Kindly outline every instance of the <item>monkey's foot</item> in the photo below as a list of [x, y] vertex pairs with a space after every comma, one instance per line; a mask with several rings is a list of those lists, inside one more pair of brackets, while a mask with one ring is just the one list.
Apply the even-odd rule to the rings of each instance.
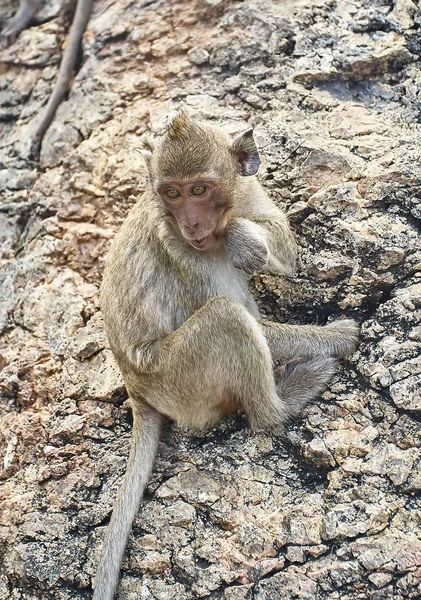
[[343, 357], [352, 354], [357, 348], [360, 329], [359, 325], [353, 319], [344, 319], [342, 320], [335, 321], [326, 325], [326, 330], [335, 336], [335, 344], [334, 342], [335, 349], [334, 356]]

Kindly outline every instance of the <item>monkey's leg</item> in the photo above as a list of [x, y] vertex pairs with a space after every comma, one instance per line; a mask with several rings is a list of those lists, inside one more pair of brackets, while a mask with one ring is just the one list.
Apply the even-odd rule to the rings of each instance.
[[354, 352], [357, 345], [359, 328], [356, 322], [352, 320], [339, 320], [324, 326], [279, 324], [267, 321], [259, 321], [261, 327], [272, 354], [273, 360], [278, 363], [286, 363], [294, 359], [313, 357], [342, 357]]
[[229, 297], [218, 297], [209, 301], [191, 317], [176, 331], [163, 340], [157, 347], [159, 372], [148, 380], [145, 398], [155, 409], [178, 422], [194, 427], [203, 428], [216, 423], [225, 412], [223, 406], [225, 400], [236, 399], [243, 407], [248, 416], [251, 427], [256, 429], [271, 428], [281, 425], [287, 418], [286, 407], [276, 392], [271, 354], [258, 323], [241, 304]]
[[352, 353], [356, 347], [359, 328], [353, 320], [341, 320], [325, 326], [319, 326], [278, 324], [265, 321], [260, 322], [261, 327], [270, 348], [274, 362], [280, 365], [275, 371], [276, 386], [279, 395], [287, 405], [287, 411], [290, 416], [295, 416], [313, 398], [320, 393], [333, 375], [336, 365], [336, 358]]
[[20, 0], [18, 12], [10, 19], [6, 21], [1, 33], [0, 39], [2, 47], [7, 47], [15, 42], [21, 31], [27, 27], [35, 14], [38, 10], [40, 5], [40, 0]]

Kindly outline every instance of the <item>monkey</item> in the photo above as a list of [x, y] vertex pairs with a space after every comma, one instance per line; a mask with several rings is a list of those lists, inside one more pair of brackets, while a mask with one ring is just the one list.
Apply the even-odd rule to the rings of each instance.
[[[88, 23], [92, 8], [93, 0], [77, 0], [76, 9], [64, 51], [57, 78], [52, 92], [41, 120], [32, 138], [34, 147], [39, 147], [46, 132], [53, 120], [57, 109], [67, 92], [75, 64], [82, 37]], [[19, 10], [13, 18], [7, 21], [1, 33], [1, 43], [5, 48], [14, 42], [23, 29], [27, 27], [40, 6], [40, 0], [20, 0]]]
[[111, 518], [95, 580], [93, 600], [112, 600], [117, 587], [121, 561], [134, 518], [152, 470], [163, 418], [203, 431], [215, 425], [226, 415], [241, 410], [245, 412], [252, 430], [279, 430], [322, 390], [334, 372], [337, 360], [355, 350], [358, 337], [358, 325], [352, 320], [340, 320], [324, 326], [281, 324], [264, 320], [248, 287], [249, 275], [258, 271], [287, 276], [295, 270], [297, 247], [285, 213], [272, 201], [255, 177], [260, 165], [260, 158], [251, 129], [232, 138], [215, 126], [195, 120], [181, 112], [172, 121], [151, 152], [144, 151], [150, 178], [148, 189], [132, 209], [114, 240], [108, 256], [101, 287], [100, 302], [110, 345], [124, 378], [133, 414], [133, 431], [127, 467]]

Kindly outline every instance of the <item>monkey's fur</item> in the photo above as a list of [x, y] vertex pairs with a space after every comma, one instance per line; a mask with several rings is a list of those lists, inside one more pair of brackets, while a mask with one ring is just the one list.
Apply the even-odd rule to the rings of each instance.
[[133, 410], [134, 427], [128, 465], [111, 519], [96, 580], [94, 600], [111, 600], [114, 596], [122, 557], [131, 526], [152, 468], [163, 416], [194, 428], [210, 428], [226, 414], [242, 408], [254, 430], [279, 428], [322, 389], [333, 373], [337, 358], [353, 352], [357, 342], [358, 328], [354, 321], [342, 320], [325, 326], [287, 325], [264, 321], [248, 288], [247, 273], [266, 270], [276, 274], [293, 272], [297, 250], [286, 216], [269, 198], [257, 180], [248, 176], [257, 173], [259, 156], [250, 131], [232, 140], [215, 127], [195, 122], [183, 113], [173, 121], [166, 134], [147, 158], [152, 185], [130, 212], [111, 249], [102, 284], [101, 304], [111, 347], [123, 374]]
[[[66, 94], [72, 75], [75, 66], [78, 50], [91, 13], [93, 0], [77, 0], [76, 10], [66, 43], [56, 81], [52, 92], [40, 122], [33, 136], [34, 146], [38, 147], [54, 118], [57, 109]], [[40, 6], [42, 0], [20, 0], [19, 9], [15, 16], [6, 21], [0, 37], [2, 46], [7, 47], [15, 41], [23, 29], [27, 27]]]

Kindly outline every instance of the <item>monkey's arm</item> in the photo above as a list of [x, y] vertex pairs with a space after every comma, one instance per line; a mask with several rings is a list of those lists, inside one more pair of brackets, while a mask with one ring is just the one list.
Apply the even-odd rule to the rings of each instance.
[[262, 217], [257, 216], [253, 219], [235, 218], [229, 225], [225, 236], [225, 240], [228, 254], [234, 266], [248, 273], [259, 271], [266, 271], [274, 274], [285, 275], [294, 273], [297, 254], [297, 246], [285, 215], [280, 211], [276, 211], [272, 218]]

